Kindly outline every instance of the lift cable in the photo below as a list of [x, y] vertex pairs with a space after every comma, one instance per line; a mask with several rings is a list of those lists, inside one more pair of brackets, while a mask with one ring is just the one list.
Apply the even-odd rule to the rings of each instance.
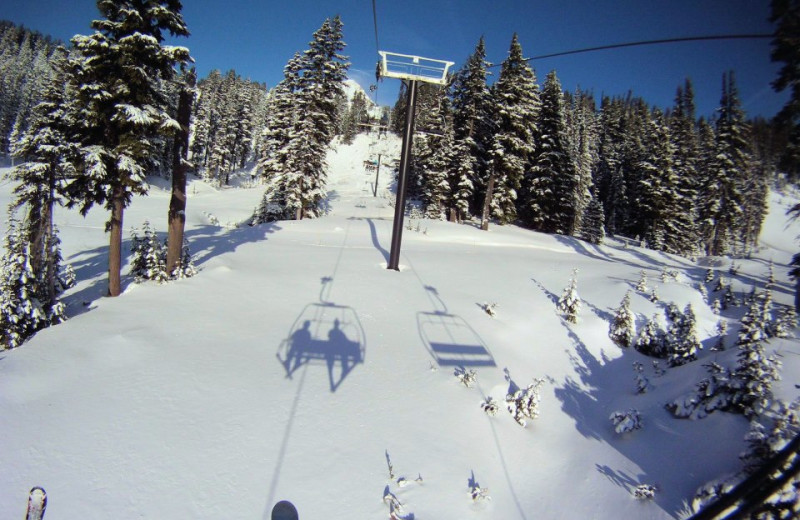
[[[372, 4], [373, 20], [375, 39], [376, 47], [376, 53], [380, 54], [380, 50], [378, 34], [377, 14], [376, 5], [376, 0], [372, 0]], [[376, 82], [370, 86], [370, 91], [374, 92], [374, 100], [376, 105], [378, 105], [378, 94], [379, 74], [376, 70]]]
[[[660, 44], [699, 41], [721, 40], [742, 39], [761, 39], [772, 38], [774, 34], [736, 34], [732, 35], [720, 35], [684, 37], [654, 40], [638, 41], [592, 47], [566, 51], [542, 55], [527, 58], [523, 61], [529, 61], [582, 53], [619, 48]], [[487, 68], [500, 66], [500, 64], [494, 64]]]
[[373, 18], [375, 38], [376, 48], [376, 52], [380, 50], [378, 35], [377, 17], [376, 10], [376, 1], [372, 0], [372, 4]]

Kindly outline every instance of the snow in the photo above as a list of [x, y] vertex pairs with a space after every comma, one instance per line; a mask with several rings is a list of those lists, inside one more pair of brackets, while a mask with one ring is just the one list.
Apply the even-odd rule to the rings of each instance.
[[[739, 469], [748, 420], [718, 411], [701, 420], [675, 420], [663, 405], [693, 390], [710, 360], [733, 365], [736, 349], [712, 352], [718, 319], [696, 288], [710, 264], [610, 242], [602, 246], [507, 226], [481, 231], [476, 226], [424, 220], [404, 231], [400, 272], [386, 269], [393, 215], [390, 167], [382, 166], [378, 197], [372, 195], [373, 172], [363, 170], [372, 139], [360, 135], [351, 147], [336, 147], [328, 156], [331, 213], [323, 218], [239, 227], [261, 199], [261, 188], [217, 189], [195, 179], [188, 188], [187, 238], [200, 273], [169, 284], [136, 284], [127, 276], [123, 295], [105, 299], [107, 263], [106, 212], [94, 208], [84, 219], [77, 211], [61, 209], [56, 214], [65, 260], [74, 266], [79, 284], [65, 295], [69, 321], [41, 332], [20, 348], [0, 353], [0, 518], [19, 516], [32, 486], [43, 486], [48, 496], [47, 519], [156, 518], [268, 518], [275, 503], [290, 500], [303, 518], [388, 518], [396, 498], [402, 517], [495, 519], [572, 518], [677, 518], [686, 513], [698, 486]], [[626, 292], [634, 287], [644, 270], [662, 301], [632, 291], [631, 307], [639, 327], [673, 300], [681, 310], [690, 302], [698, 319], [699, 359], [657, 375], [650, 358], [611, 343], [608, 324]], [[771, 259], [776, 272], [775, 303], [792, 303], [793, 287], [786, 274], [800, 226], [784, 216], [797, 197], [772, 193], [761, 249], [733, 277], [733, 290], [747, 293], [754, 282], [763, 287]], [[494, 417], [482, 410], [491, 395], [500, 404], [512, 390], [527, 387], [542, 378], [537, 416], [522, 429], [502, 405]], [[124, 216], [126, 230], [148, 221], [163, 235], [170, 191], [153, 182], [149, 197], [136, 197]], [[774, 339], [767, 348], [783, 357], [783, 381], [776, 384], [776, 394], [788, 401], [798, 396], [800, 349], [797, 339]], [[556, 310], [558, 295], [577, 268], [582, 306], [577, 324], [568, 324]], [[619, 436], [609, 418], [615, 412], [633, 409], [640, 413], [642, 428]], [[383, 150], [382, 165], [399, 155], [400, 142], [391, 136], [371, 147]], [[640, 362], [650, 385], [646, 394], [637, 394], [634, 362]], [[722, 311], [732, 322], [730, 346], [745, 308]], [[469, 388], [454, 376], [460, 364], [477, 375]], [[636, 500], [634, 493], [643, 486], [655, 486], [652, 500]], [[659, 281], [664, 265], [679, 272], [678, 281]], [[13, 186], [2, 181], [0, 203], [7, 206]], [[482, 308], [486, 301], [497, 303], [494, 318]], [[728, 259], [718, 259], [719, 269], [727, 275]]]

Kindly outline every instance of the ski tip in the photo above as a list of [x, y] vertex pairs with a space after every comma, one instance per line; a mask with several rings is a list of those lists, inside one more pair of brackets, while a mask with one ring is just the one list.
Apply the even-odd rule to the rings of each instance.
[[294, 505], [290, 502], [285, 500], [279, 502], [273, 507], [271, 515], [271, 520], [299, 520], [298, 512]]

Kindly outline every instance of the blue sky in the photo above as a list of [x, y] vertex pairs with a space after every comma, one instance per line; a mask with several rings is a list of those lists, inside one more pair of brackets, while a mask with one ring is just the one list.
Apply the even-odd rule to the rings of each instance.
[[[678, 37], [739, 33], [772, 33], [767, 0], [376, 0], [378, 37], [381, 50], [455, 61], [457, 69], [472, 52], [481, 34], [486, 38], [488, 60], [499, 64], [506, 57], [512, 34], [517, 31], [526, 57], [609, 44]], [[201, 78], [214, 68], [224, 71], [233, 68], [243, 76], [274, 86], [281, 79], [283, 67], [296, 51], [305, 50], [313, 33], [326, 18], [339, 14], [344, 22], [345, 51], [351, 62], [350, 76], [366, 87], [373, 82], [377, 55], [371, 0], [289, 0], [184, 0], [183, 13], [192, 36], [173, 42], [190, 48]], [[677, 86], [688, 76], [694, 84], [699, 115], [711, 115], [720, 101], [722, 73], [733, 68], [747, 115], [772, 117], [785, 103], [786, 95], [775, 94], [769, 86], [779, 66], [769, 60], [769, 39], [670, 44], [604, 51], [532, 61], [540, 84], [548, 72], [555, 68], [565, 90], [580, 87], [599, 95], [625, 95], [629, 90], [660, 107], [671, 106]], [[2, 0], [0, 17], [64, 40], [75, 34], [88, 34], [90, 21], [98, 17], [95, 0]], [[381, 104], [394, 104], [400, 80], [387, 79], [379, 85], [378, 99]]]

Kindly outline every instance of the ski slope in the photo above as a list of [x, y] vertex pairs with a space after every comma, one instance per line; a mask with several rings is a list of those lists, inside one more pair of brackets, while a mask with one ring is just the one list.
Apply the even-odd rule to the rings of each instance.
[[[102, 230], [107, 213], [95, 208], [86, 218], [61, 208], [56, 212], [64, 256], [74, 267], [80, 283], [65, 296], [71, 320], [41, 332], [17, 350], [0, 352], [0, 518], [21, 517], [30, 487], [42, 486], [48, 493], [47, 520], [118, 518], [268, 519], [276, 501], [291, 500], [303, 519], [389, 519], [388, 493], [402, 504], [399, 519], [664, 519], [684, 516], [695, 490], [707, 481], [738, 470], [748, 423], [743, 417], [719, 412], [699, 421], [675, 420], [662, 405], [690, 390], [705, 373], [703, 363], [734, 363], [736, 351], [710, 352], [718, 318], [696, 289], [711, 262], [727, 273], [728, 259], [690, 260], [610, 242], [602, 246], [507, 226], [481, 231], [475, 227], [421, 219], [404, 231], [399, 273], [386, 269], [393, 216], [390, 169], [381, 170], [377, 195], [373, 196], [374, 175], [363, 170], [372, 139], [360, 135], [352, 146], [335, 148], [328, 156], [331, 214], [318, 219], [238, 227], [261, 199], [260, 188], [218, 189], [196, 180], [188, 187], [187, 236], [200, 271], [195, 277], [163, 285], [126, 283], [122, 296], [106, 299], [107, 237]], [[671, 302], [694, 307], [704, 348], [699, 360], [656, 377], [649, 358], [614, 345], [607, 336], [610, 316], [644, 269], [662, 299], [658, 304], [634, 292], [631, 305], [641, 323]], [[742, 264], [733, 289], [743, 291], [764, 283], [772, 260], [778, 280], [773, 296], [779, 304], [794, 301], [786, 265], [795, 249], [798, 226], [784, 215], [797, 198], [773, 193], [760, 251]], [[509, 388], [525, 386], [544, 377], [539, 418], [520, 428], [502, 406]], [[126, 230], [148, 220], [160, 231], [165, 231], [169, 191], [154, 185], [148, 197], [137, 197], [125, 214]], [[800, 344], [794, 339], [769, 343], [785, 364], [776, 394], [787, 401], [798, 397]], [[567, 324], [554, 305], [576, 267], [583, 306], [577, 325]], [[631, 408], [641, 411], [644, 429], [622, 435], [615, 433], [609, 414]], [[633, 361], [642, 362], [653, 387], [647, 394], [635, 395]], [[468, 389], [453, 376], [458, 364], [474, 369], [478, 380]], [[658, 487], [654, 500], [636, 500], [631, 493], [639, 483]], [[502, 405], [496, 417], [485, 415], [480, 405], [490, 395]], [[393, 137], [380, 144], [387, 157], [399, 156], [399, 141]], [[665, 266], [679, 272], [678, 280], [662, 283], [658, 276]], [[743, 309], [731, 309], [730, 346]], [[2, 181], [0, 203], [7, 206], [12, 185]], [[474, 501], [469, 493], [477, 484], [491, 498]], [[484, 303], [497, 303], [495, 318], [483, 312]]]

